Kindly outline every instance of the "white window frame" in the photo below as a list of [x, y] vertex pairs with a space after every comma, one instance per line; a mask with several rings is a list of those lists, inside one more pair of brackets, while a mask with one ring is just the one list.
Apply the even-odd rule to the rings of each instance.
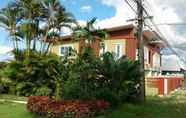
[[149, 52], [149, 48], [145, 46], [144, 49], [144, 60], [146, 64], [149, 64], [149, 55], [150, 57]]
[[[99, 51], [100, 56], [107, 52], [107, 46], [105, 42], [100, 42], [100, 53]], [[103, 43], [105, 47], [104, 51], [103, 48], [101, 46]]]
[[61, 48], [64, 47], [64, 48], [71, 47], [73, 50], [74, 48], [75, 47], [71, 44], [63, 44], [65, 45], [60, 45], [59, 48], [59, 55], [62, 56], [66, 56], [62, 54], [61, 53]]
[[135, 57], [136, 55], [135, 60], [138, 61], [139, 59], [139, 49], [136, 49], [136, 53]]
[[[117, 43], [113, 44], [115, 45], [115, 53], [114, 51], [116, 59], [118, 59], [122, 57], [123, 55], [123, 47], [122, 43]], [[117, 56], [118, 54], [117, 53], [118, 51], [118, 46], [121, 46], [119, 48], [120, 48], [119, 52], [119, 56]]]

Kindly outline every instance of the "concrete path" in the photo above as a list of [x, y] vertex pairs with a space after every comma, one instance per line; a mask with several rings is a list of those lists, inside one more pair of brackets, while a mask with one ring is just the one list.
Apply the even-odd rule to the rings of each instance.
[[27, 101], [22, 101], [12, 100], [0, 99], [0, 102], [10, 102], [23, 104], [27, 104]]

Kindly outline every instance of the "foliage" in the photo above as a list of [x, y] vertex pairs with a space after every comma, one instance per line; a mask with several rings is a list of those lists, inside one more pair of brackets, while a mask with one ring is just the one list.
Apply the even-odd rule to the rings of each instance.
[[102, 29], [99, 29], [95, 28], [95, 26], [96, 18], [94, 18], [92, 19], [86, 23], [86, 26], [79, 26], [74, 29], [74, 39], [76, 40], [80, 40], [82, 39], [88, 44], [84, 46], [86, 46], [91, 47], [91, 43], [92, 45], [96, 40], [103, 41], [101, 40], [107, 39], [108, 36], [106, 31]]
[[102, 100], [94, 101], [58, 101], [54, 101], [54, 100], [44, 96], [40, 97], [40, 96], [35, 97], [33, 96], [34, 97], [29, 97], [28, 101], [27, 108], [30, 112], [35, 113], [41, 116], [48, 116], [51, 118], [60, 118], [64, 117], [75, 118], [82, 118], [84, 117], [88, 118], [91, 116], [103, 113], [108, 109], [109, 105], [108, 103]]
[[9, 33], [10, 38], [13, 43], [16, 52], [17, 51], [21, 49], [22, 49], [23, 42], [25, 45], [24, 49], [26, 49], [26, 57], [30, 56], [32, 50], [33, 51], [37, 51], [39, 50], [41, 52], [48, 53], [50, 47], [55, 41], [59, 39], [63, 30], [64, 27], [71, 28], [72, 24], [76, 24], [76, 22], [72, 14], [66, 11], [66, 9], [61, 5], [59, 0], [17, 0], [15, 1], [11, 1], [6, 7], [1, 9], [0, 12], [0, 27], [1, 27], [8, 31]]
[[20, 61], [13, 61], [8, 64], [7, 67], [2, 70], [1, 75], [2, 76], [5, 78], [9, 78], [11, 81], [11, 87], [15, 88], [15, 94], [20, 95], [26, 96], [35, 95], [53, 95], [52, 93], [56, 92], [55, 91], [55, 79], [56, 73], [55, 68], [57, 68], [59, 64], [59, 59], [58, 57], [54, 55], [42, 56], [38, 56], [37, 54], [33, 54], [30, 58], [29, 60], [25, 59]]
[[110, 102], [112, 106], [113, 105], [117, 105], [117, 104], [125, 102], [127, 100], [132, 100], [136, 99], [139, 93], [139, 85], [140, 79], [139, 79], [141, 75], [139, 71], [139, 63], [134, 61], [131, 61], [125, 57], [122, 58], [118, 60], [115, 60], [114, 56], [110, 53], [108, 53], [104, 54], [102, 58], [98, 58], [92, 53], [92, 49], [90, 48], [85, 48], [85, 51], [81, 54], [78, 57], [71, 65], [70, 68], [70, 74], [69, 78], [65, 82], [64, 90], [65, 88], [64, 95], [65, 99], [78, 99], [82, 100], [91, 99], [103, 99]]
[[54, 96], [58, 100], [90, 100], [103, 99], [111, 103], [111, 105], [116, 105], [124, 102], [127, 100], [131, 100], [135, 99], [138, 95], [139, 91], [139, 79], [140, 75], [138, 62], [132, 61], [124, 57], [116, 61], [114, 57], [111, 53], [106, 53], [100, 58], [96, 57], [92, 51], [92, 48], [88, 47], [83, 50], [85, 51], [78, 55], [76, 59], [70, 60], [66, 58], [60, 58], [56, 56], [52, 55], [45, 55], [41, 56], [35, 52], [31, 55], [29, 60], [24, 58], [19, 61], [12, 61], [2, 70], [1, 75], [4, 78], [9, 78], [4, 80], [3, 84], [8, 86], [10, 93], [14, 93], [18, 95], [28, 96], [32, 95], [47, 96]]
[[139, 63], [136, 61], [132, 61], [127, 58], [128, 57], [123, 57], [117, 60], [115, 60], [113, 55], [112, 54], [108, 52], [109, 53], [105, 53], [102, 58], [102, 63], [100, 69], [101, 69], [100, 71], [102, 74], [103, 84], [105, 85], [102, 85], [107, 87], [110, 91], [114, 91], [113, 92], [112, 94], [118, 97], [119, 101], [120, 102], [124, 101], [128, 99], [133, 98], [133, 99], [137, 97], [139, 93], [139, 88], [140, 78], [141, 74], [139, 70]]
[[78, 56], [70, 66], [70, 74], [69, 78], [65, 83], [65, 96], [64, 94], [65, 99], [95, 99], [95, 92], [97, 91], [96, 88], [98, 67], [99, 61], [94, 54], [93, 52], [92, 54], [92, 49], [90, 48], [85, 48], [84, 52]]

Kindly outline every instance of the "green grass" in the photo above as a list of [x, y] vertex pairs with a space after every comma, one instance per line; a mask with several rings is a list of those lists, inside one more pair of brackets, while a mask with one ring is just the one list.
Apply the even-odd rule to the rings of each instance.
[[145, 103], [141, 104], [125, 104], [123, 105], [118, 109], [106, 116], [100, 117], [98, 118], [186, 118], [186, 94], [182, 94], [178, 93], [170, 97], [165, 98], [155, 97], [148, 97]]
[[26, 109], [26, 106], [24, 104], [20, 104], [7, 102], [0, 102], [0, 118], [37, 118], [33, 116], [35, 115], [30, 114]]
[[[109, 112], [109, 114], [105, 116], [99, 117], [97, 118], [186, 118], [186, 91], [182, 91], [182, 92], [177, 93], [165, 98], [155, 97], [148, 97], [145, 103], [141, 104], [129, 104], [129, 103], [121, 105], [121, 107], [116, 110]], [[20, 104], [7, 102], [0, 102], [0, 118], [35, 118], [37, 117], [31, 114], [26, 110], [26, 106], [24, 104]], [[9, 98], [7, 99], [10, 99], [10, 96], [8, 95], [3, 95]], [[21, 99], [18, 97], [14, 97], [14, 99]], [[2, 97], [1, 95], [0, 98]]]

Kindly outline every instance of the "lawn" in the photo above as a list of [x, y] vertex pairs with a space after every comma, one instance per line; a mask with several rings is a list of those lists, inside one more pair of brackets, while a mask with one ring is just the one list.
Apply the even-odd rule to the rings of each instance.
[[186, 118], [186, 95], [184, 91], [177, 93], [170, 97], [165, 98], [155, 97], [148, 97], [145, 103], [141, 104], [125, 104], [117, 110], [108, 115], [103, 117], [98, 117], [101, 118]]
[[[123, 105], [118, 109], [112, 112], [106, 116], [98, 117], [99, 118], [186, 118], [186, 92], [184, 91], [183, 91], [170, 96], [165, 98], [155, 97], [148, 97], [145, 103], [141, 104], [125, 104]], [[7, 102], [0, 102], [0, 118], [36, 118], [26, 110], [26, 106], [23, 104], [19, 104]]]
[[20, 104], [7, 102], [0, 102], [0, 118], [37, 118], [35, 117], [31, 114], [28, 112], [27, 113], [26, 106], [24, 104]]

